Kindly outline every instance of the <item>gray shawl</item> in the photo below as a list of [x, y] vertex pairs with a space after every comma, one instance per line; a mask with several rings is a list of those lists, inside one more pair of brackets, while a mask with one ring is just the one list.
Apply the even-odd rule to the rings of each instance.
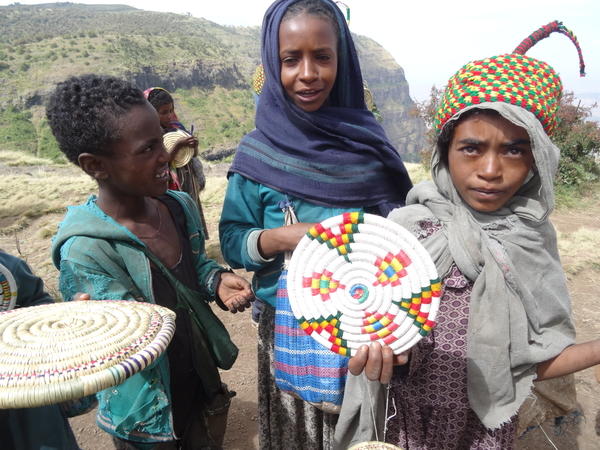
[[[570, 299], [558, 252], [556, 234], [548, 218], [554, 207], [553, 179], [558, 167], [559, 150], [549, 139], [538, 120], [528, 111], [512, 105], [498, 102], [481, 104], [475, 107], [496, 110], [506, 119], [528, 131], [531, 140], [535, 163], [529, 178], [504, 207], [492, 213], [480, 213], [469, 207], [453, 186], [447, 166], [440, 156], [439, 148], [435, 148], [432, 157], [432, 171], [434, 182], [423, 182], [412, 189], [407, 199], [407, 207], [394, 210], [388, 218], [418, 234], [420, 221], [440, 222], [443, 230], [421, 241], [433, 258], [441, 278], [446, 276], [453, 262], [473, 284], [470, 306], [467, 340], [468, 397], [472, 408], [487, 428], [495, 429], [512, 418], [530, 392], [535, 375], [536, 364], [556, 356], [574, 342], [575, 332], [572, 319]], [[474, 107], [467, 107], [450, 120], [457, 120], [461, 114]]]

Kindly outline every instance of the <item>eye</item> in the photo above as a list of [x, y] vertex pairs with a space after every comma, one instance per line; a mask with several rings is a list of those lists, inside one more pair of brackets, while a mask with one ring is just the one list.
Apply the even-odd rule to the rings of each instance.
[[461, 152], [467, 155], [472, 155], [477, 154], [478, 150], [478, 148], [473, 146], [465, 146], [460, 149]]
[[282, 65], [286, 65], [287, 66], [292, 65], [298, 61], [297, 58], [291, 57], [286, 57], [281, 60]]
[[520, 148], [509, 148], [506, 153], [511, 156], [518, 156], [523, 155], [526, 153], [524, 149]]

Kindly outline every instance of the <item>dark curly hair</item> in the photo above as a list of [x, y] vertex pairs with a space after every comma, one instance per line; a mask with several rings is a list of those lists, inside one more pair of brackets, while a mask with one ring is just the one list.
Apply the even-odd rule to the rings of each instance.
[[151, 105], [156, 109], [157, 109], [161, 106], [173, 103], [175, 102], [169, 92], [163, 89], [155, 88], [149, 93], [147, 98]]
[[328, 21], [333, 27], [339, 47], [340, 41], [340, 30], [334, 13], [328, 5], [321, 0], [299, 0], [299, 1], [290, 5], [284, 14], [281, 21], [286, 21], [301, 15], [308, 15]]
[[145, 104], [146, 100], [141, 90], [133, 84], [115, 77], [89, 74], [78, 77], [72, 77], [63, 82], [59, 83], [47, 102], [46, 113], [50, 127], [58, 143], [60, 149], [73, 164], [79, 165], [78, 158], [81, 153], [89, 153], [105, 156], [110, 154], [110, 144], [119, 139], [123, 115], [127, 114], [133, 106]]

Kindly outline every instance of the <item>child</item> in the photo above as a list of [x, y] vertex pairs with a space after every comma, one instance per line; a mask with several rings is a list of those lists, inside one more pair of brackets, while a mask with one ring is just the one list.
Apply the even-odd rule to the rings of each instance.
[[[168, 151], [171, 157], [172, 162], [182, 148], [189, 147], [195, 148], [193, 157], [189, 163], [181, 167], [176, 168], [171, 163], [169, 168], [172, 179], [169, 184], [169, 189], [182, 190], [190, 195], [195, 202], [201, 218], [205, 236], [205, 240], [209, 238], [208, 231], [206, 224], [200, 199], [200, 192], [205, 188], [205, 178], [202, 163], [197, 157], [198, 151], [198, 137], [192, 136], [179, 138]], [[158, 87], [154, 87], [144, 91], [144, 95], [156, 110], [159, 116], [161, 126], [165, 133], [181, 130], [188, 132], [178, 118], [174, 110], [174, 102], [172, 97], [169, 92], [162, 88]]]
[[[555, 31], [568, 35], [578, 47], [575, 37], [557, 21], [530, 35], [513, 53], [468, 63], [449, 81], [435, 120], [439, 133], [432, 156], [432, 181], [419, 184], [408, 194], [407, 207], [393, 211], [389, 218], [415, 233], [432, 256], [443, 281], [442, 301], [435, 330], [412, 349], [408, 367], [397, 367], [392, 378], [389, 348], [365, 347], [349, 364], [352, 374], [358, 374], [367, 363], [367, 379], [390, 381], [386, 441], [407, 449], [513, 449], [516, 441], [515, 420], [520, 406], [531, 393], [533, 382], [564, 376], [600, 362], [600, 341], [576, 345], [570, 300], [559, 257], [555, 232], [549, 218], [554, 206], [553, 182], [561, 152], [550, 140], [556, 125], [556, 115], [562, 87], [559, 77], [548, 64], [523, 55], [532, 44]], [[361, 406], [349, 396], [344, 401], [336, 437], [336, 448], [347, 448]], [[352, 377], [346, 388], [364, 389], [364, 378]], [[354, 442], [368, 438], [359, 434]]]
[[[34, 450], [45, 449], [68, 450], [78, 450], [79, 448], [69, 423], [65, 412], [60, 405], [49, 405], [33, 408], [0, 410], [0, 435], [2, 442], [2, 450]], [[44, 289], [43, 281], [32, 273], [28, 265], [20, 259], [0, 250], [0, 264], [10, 272], [15, 280], [18, 290], [16, 307], [28, 307], [54, 303], [54, 301]]]
[[[64, 298], [71, 298], [75, 291], [86, 292], [93, 300], [116, 299], [157, 303], [177, 312], [176, 331], [164, 358], [116, 387], [100, 392], [97, 424], [112, 435], [117, 449], [151, 449], [161, 443], [160, 448], [204, 449], [221, 449], [230, 392], [222, 388], [218, 371], [204, 338], [191, 320], [188, 311], [178, 307], [177, 292], [163, 271], [148, 259], [144, 251], [153, 254], [181, 284], [234, 313], [250, 306], [253, 294], [247, 282], [206, 257], [202, 225], [193, 201], [186, 193], [167, 191], [169, 155], [163, 147], [163, 133], [157, 113], [137, 87], [117, 78], [85, 74], [79, 78], [73, 77], [58, 85], [47, 104], [47, 117], [60, 148], [70, 160], [98, 182], [99, 196], [92, 195], [84, 205], [70, 208], [53, 241], [52, 254], [54, 265], [60, 269], [59, 287]], [[217, 404], [225, 414], [210, 416]]]
[[[344, 17], [338, 7], [330, 0], [277, 0], [267, 11], [262, 26], [262, 60], [265, 76], [255, 121], [257, 129], [242, 138], [232, 165], [220, 225], [221, 247], [225, 260], [233, 267], [255, 272], [254, 283], [257, 296], [265, 302], [259, 321], [258, 374], [259, 396], [259, 447], [264, 450], [327, 449], [331, 446], [337, 415], [326, 413], [279, 390], [274, 379], [274, 324], [277, 284], [282, 268], [284, 252], [294, 250], [300, 239], [314, 223], [345, 212], [360, 210], [386, 215], [402, 203], [411, 183], [401, 159], [386, 137], [385, 133], [365, 104], [362, 78], [354, 45]], [[284, 227], [284, 215], [279, 202], [292, 203], [300, 223]]]

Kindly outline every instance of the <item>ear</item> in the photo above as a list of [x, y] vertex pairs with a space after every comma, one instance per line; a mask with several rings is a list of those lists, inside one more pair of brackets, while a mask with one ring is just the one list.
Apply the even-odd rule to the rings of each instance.
[[103, 180], [107, 179], [109, 174], [107, 172], [103, 157], [89, 153], [81, 153], [78, 158], [79, 165], [85, 173], [89, 175], [93, 178], [97, 180]]

